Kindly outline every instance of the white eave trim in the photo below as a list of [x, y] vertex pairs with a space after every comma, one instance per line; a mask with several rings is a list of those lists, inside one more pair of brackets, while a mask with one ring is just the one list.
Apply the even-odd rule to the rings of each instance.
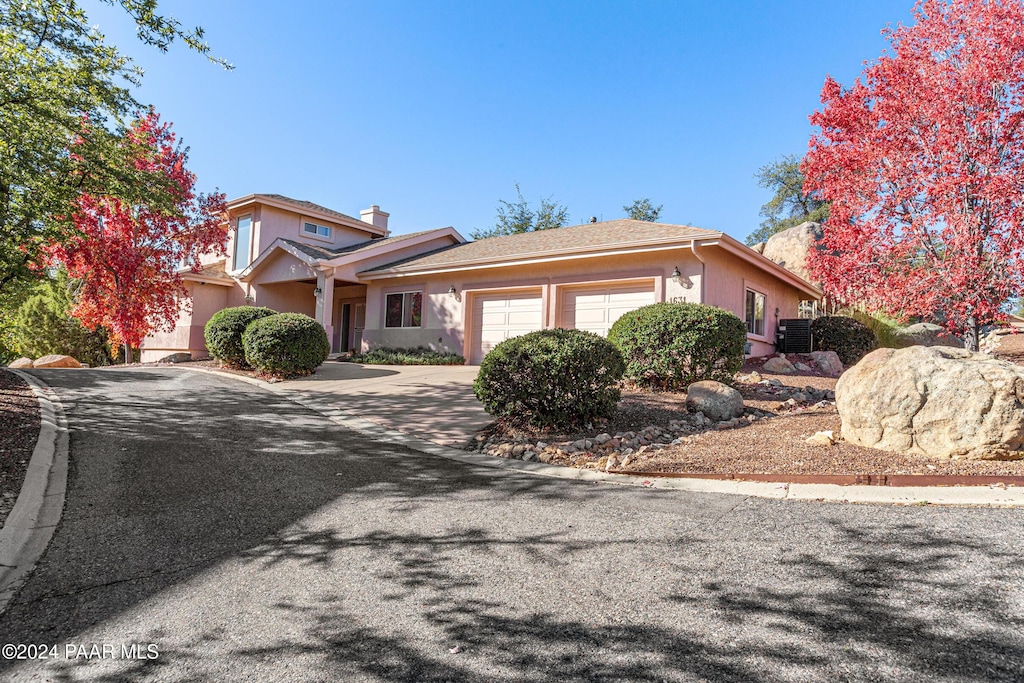
[[505, 267], [562, 261], [580, 258], [591, 258], [645, 252], [663, 251], [688, 247], [694, 241], [700, 242], [718, 240], [716, 234], [705, 237], [690, 237], [669, 242], [662, 240], [647, 240], [642, 242], [624, 243], [614, 248], [604, 247], [595, 247], [587, 251], [574, 248], [539, 253], [534, 256], [510, 259], [503, 259], [490, 257], [443, 266], [419, 268], [404, 270], [400, 267], [385, 271], [365, 271], [357, 275], [362, 279], [370, 280], [391, 277], [404, 277], [473, 270], [490, 267]]

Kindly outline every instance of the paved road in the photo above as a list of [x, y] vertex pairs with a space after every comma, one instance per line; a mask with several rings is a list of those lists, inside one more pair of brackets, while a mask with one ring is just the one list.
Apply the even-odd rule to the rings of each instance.
[[64, 399], [72, 431], [70, 488], [64, 518], [40, 566], [0, 622], [0, 642], [85, 646], [156, 645], [156, 660], [103, 659], [1, 664], [1, 680], [116, 681], [663, 681], [1020, 681], [1024, 670], [1024, 511], [813, 504], [596, 485], [476, 468], [380, 444], [325, 423], [318, 416], [249, 385], [177, 369], [39, 371]]

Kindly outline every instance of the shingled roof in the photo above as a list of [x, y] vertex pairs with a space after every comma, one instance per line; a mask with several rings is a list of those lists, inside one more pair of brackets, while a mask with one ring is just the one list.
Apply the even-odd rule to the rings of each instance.
[[256, 199], [264, 198], [292, 206], [298, 209], [315, 212], [329, 216], [333, 216], [346, 221], [354, 221], [362, 223], [361, 219], [353, 217], [315, 203], [305, 200], [299, 200], [278, 194], [272, 193], [259, 193], [252, 196]]
[[371, 240], [338, 248], [328, 248], [301, 242], [281, 237], [281, 241], [316, 259], [330, 260], [344, 254], [349, 254], [383, 246], [387, 246], [436, 231], [437, 230], [427, 230], [404, 234], [391, 237]]
[[368, 273], [397, 272], [514, 260], [563, 253], [581, 253], [697, 239], [718, 239], [724, 235], [720, 232], [687, 226], [648, 222], [629, 219], [614, 220], [505, 236], [493, 237], [456, 245], [399, 261], [366, 271]]

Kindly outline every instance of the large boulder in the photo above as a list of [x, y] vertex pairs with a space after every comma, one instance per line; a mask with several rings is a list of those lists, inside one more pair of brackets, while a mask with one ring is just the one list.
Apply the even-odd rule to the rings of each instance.
[[836, 386], [836, 404], [842, 420], [842, 435], [849, 443], [889, 451], [914, 453], [939, 458], [988, 459], [1020, 459], [1024, 454], [1024, 367], [980, 353], [940, 346], [932, 347], [914, 346], [903, 349], [884, 348], [873, 351], [842, 375]]
[[822, 225], [815, 222], [805, 222], [801, 224], [772, 235], [766, 242], [762, 253], [766, 257], [809, 282], [814, 282], [807, 264], [808, 253], [813, 249], [819, 248], [818, 244], [823, 236]]
[[763, 371], [775, 374], [792, 374], [796, 372], [795, 366], [783, 356], [775, 356], [768, 359], [763, 365]]
[[21, 357], [11, 362], [8, 366], [10, 368], [16, 369], [33, 368], [34, 366], [33, 360], [26, 357]]
[[937, 346], [944, 346], [958, 348], [964, 348], [963, 341], [951, 334], [944, 328], [936, 324], [930, 323], [918, 323], [902, 328], [898, 328], [891, 333], [897, 348], [904, 348], [917, 345], [930, 347]]
[[81, 363], [72, 357], [65, 355], [54, 354], [45, 356], [35, 360], [34, 365], [35, 368], [82, 368]]
[[718, 421], [727, 420], [742, 416], [744, 409], [744, 403], [741, 393], [733, 388], [716, 381], [706, 380], [691, 384], [687, 387], [686, 408], [692, 412], [702, 412], [706, 417]]

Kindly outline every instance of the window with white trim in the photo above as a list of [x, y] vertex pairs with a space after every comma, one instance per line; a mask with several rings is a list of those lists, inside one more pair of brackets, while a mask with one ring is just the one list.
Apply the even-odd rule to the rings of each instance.
[[331, 236], [331, 228], [328, 226], [324, 226], [308, 222], [304, 222], [303, 229], [303, 233], [314, 235], [321, 237], [330, 238]]
[[233, 259], [234, 265], [234, 269], [238, 270], [246, 268], [250, 262], [252, 222], [251, 216], [238, 217], [236, 224], [235, 238]]
[[748, 334], [751, 334], [764, 337], [765, 329], [766, 296], [762, 293], [747, 288], [746, 293], [746, 302], [745, 313], [746, 325]]
[[423, 291], [411, 291], [386, 294], [385, 328], [422, 327]]

